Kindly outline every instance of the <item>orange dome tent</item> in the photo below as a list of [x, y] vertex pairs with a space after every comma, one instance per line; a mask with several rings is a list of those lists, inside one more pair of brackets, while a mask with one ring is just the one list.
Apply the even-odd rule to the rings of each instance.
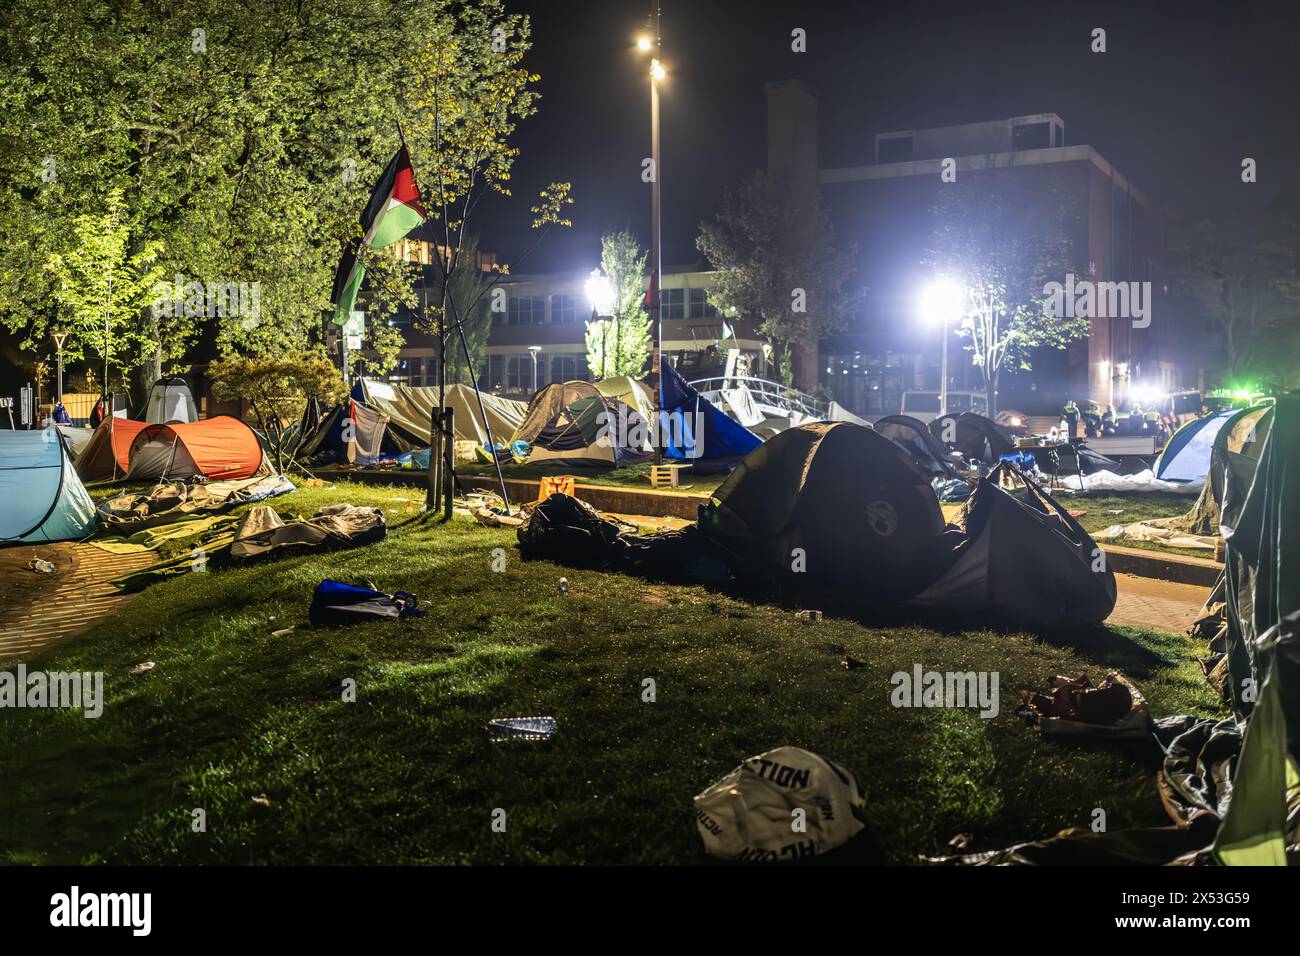
[[76, 470], [83, 481], [113, 480], [125, 476], [129, 467], [129, 453], [133, 442], [141, 430], [148, 428], [148, 423], [110, 415], [101, 422], [76, 458]]
[[200, 474], [213, 481], [248, 478], [264, 470], [265, 462], [261, 445], [256, 435], [248, 425], [231, 416], [218, 416], [190, 423], [177, 422], [149, 425], [139, 431], [130, 447], [128, 479], [187, 479]]

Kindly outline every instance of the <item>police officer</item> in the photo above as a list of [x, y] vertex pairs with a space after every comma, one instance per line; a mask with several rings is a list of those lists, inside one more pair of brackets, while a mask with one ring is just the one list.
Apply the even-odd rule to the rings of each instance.
[[1077, 436], [1077, 424], [1079, 416], [1079, 410], [1075, 402], [1070, 398], [1065, 404], [1062, 410], [1062, 415], [1063, 419], [1066, 423], [1066, 431], [1065, 440], [1069, 441]]

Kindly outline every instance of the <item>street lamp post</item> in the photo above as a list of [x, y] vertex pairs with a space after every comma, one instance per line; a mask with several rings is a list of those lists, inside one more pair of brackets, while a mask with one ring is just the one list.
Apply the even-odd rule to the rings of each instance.
[[593, 271], [585, 286], [587, 296], [592, 308], [591, 321], [600, 325], [601, 354], [601, 368], [600, 377], [604, 380], [606, 373], [606, 366], [608, 330], [615, 304], [615, 293], [611, 281], [597, 269]]
[[950, 278], [938, 277], [926, 285], [921, 296], [921, 310], [924, 318], [931, 321], [937, 318], [940, 322], [942, 333], [939, 408], [939, 417], [948, 414], [948, 344], [951, 321], [961, 316], [964, 310], [964, 292], [960, 284]]
[[538, 388], [538, 358], [539, 354], [542, 350], [542, 346], [533, 345], [528, 348], [532, 358], [533, 366], [533, 372], [532, 390], [535, 395]]
[[63, 360], [62, 355], [63, 349], [63, 345], [68, 333], [60, 327], [52, 333], [52, 337], [56, 345], [57, 367], [57, 387], [55, 401], [57, 403], [61, 402], [62, 398], [63, 376]]
[[[651, 0], [650, 31], [638, 39], [638, 47], [642, 52], [653, 52], [650, 69], [651, 117], [651, 156], [653, 171], [651, 183], [651, 261], [650, 292], [653, 311], [653, 331], [651, 381], [656, 417], [660, 411], [661, 401], [660, 369], [661, 365], [662, 333], [660, 291], [662, 272], [661, 247], [661, 178], [659, 82], [667, 75], [660, 59], [662, 43], [661, 28], [661, 12], [659, 0]], [[655, 463], [662, 462], [661, 450], [656, 442]]]

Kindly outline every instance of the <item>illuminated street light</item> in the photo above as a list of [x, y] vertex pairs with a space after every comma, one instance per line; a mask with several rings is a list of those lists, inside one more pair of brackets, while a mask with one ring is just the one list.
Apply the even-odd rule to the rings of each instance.
[[965, 311], [966, 292], [958, 282], [948, 277], [937, 277], [929, 282], [923, 289], [919, 298], [920, 313], [925, 321], [940, 321], [942, 330], [941, 372], [939, 416], [947, 415], [948, 377], [948, 344], [950, 323], [962, 317]]
[[650, 74], [653, 79], [657, 81], [662, 81], [666, 75], [665, 69], [658, 59], [654, 59], [651, 64]]
[[589, 279], [585, 283], [585, 290], [595, 315], [609, 315], [613, 312], [614, 296], [614, 290], [610, 279], [594, 269]]
[[636, 41], [638, 49], [643, 52], [649, 52], [653, 47], [653, 39], [647, 35], [640, 35]]
[[533, 367], [533, 377], [532, 389], [534, 394], [538, 391], [538, 354], [542, 351], [542, 347], [537, 345], [528, 346], [528, 350], [531, 354]]
[[599, 270], [594, 270], [585, 284], [586, 293], [592, 308], [591, 322], [598, 323], [601, 329], [601, 361], [600, 378], [605, 379], [607, 370], [607, 345], [609, 329], [615, 302], [615, 291], [609, 278], [601, 274]]

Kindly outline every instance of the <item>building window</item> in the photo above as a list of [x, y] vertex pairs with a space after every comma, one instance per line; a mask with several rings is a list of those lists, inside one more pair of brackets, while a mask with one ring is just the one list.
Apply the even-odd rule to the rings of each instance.
[[586, 355], [581, 353], [552, 355], [550, 365], [550, 383], [578, 380], [589, 380], [589, 374], [586, 361]]
[[877, 415], [896, 414], [900, 413], [905, 376], [903, 369], [884, 363], [888, 360], [879, 355], [873, 356], [857, 352], [828, 355], [827, 359], [825, 384], [835, 401], [858, 415]]
[[395, 384], [404, 384], [410, 386], [431, 386], [437, 384], [437, 363], [434, 357], [399, 357], [395, 369], [388, 376], [388, 381]]
[[688, 306], [689, 310], [688, 317], [692, 319], [711, 318], [717, 318], [717, 311], [707, 300], [706, 290], [693, 288], [688, 291]]
[[517, 296], [510, 299], [508, 305], [508, 324], [512, 326], [542, 324], [545, 314], [545, 300], [539, 297]]
[[578, 320], [578, 305], [576, 295], [551, 295], [551, 323], [576, 324]]
[[661, 317], [666, 320], [682, 319], [686, 317], [685, 303], [686, 295], [686, 290], [678, 288], [676, 289], [661, 289]]
[[[533, 381], [533, 360], [531, 355], [507, 357], [505, 375], [505, 388], [507, 392], [527, 392], [531, 393]], [[540, 380], [541, 371], [540, 363], [538, 372]]]

